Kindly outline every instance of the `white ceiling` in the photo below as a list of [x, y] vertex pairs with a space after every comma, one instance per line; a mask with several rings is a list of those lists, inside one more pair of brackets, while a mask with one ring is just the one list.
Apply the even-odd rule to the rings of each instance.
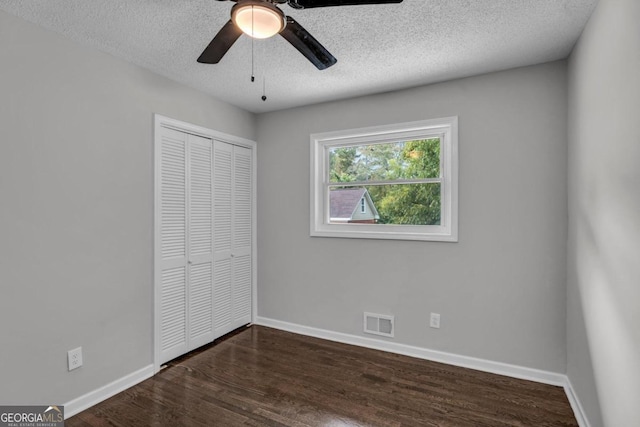
[[[228, 18], [233, 2], [210, 0], [0, 0], [0, 9], [63, 34], [78, 42], [94, 47], [210, 94], [219, 99], [256, 113], [387, 91], [565, 58], [570, 53], [598, 0], [405, 0], [401, 4], [334, 7], [297, 10], [283, 4], [280, 8], [299, 22], [338, 59], [337, 65], [320, 72], [280, 36], [254, 42], [255, 83], [250, 83], [252, 41], [243, 35], [217, 65], [197, 64], [196, 59]], [[268, 100], [261, 101], [264, 81]]]

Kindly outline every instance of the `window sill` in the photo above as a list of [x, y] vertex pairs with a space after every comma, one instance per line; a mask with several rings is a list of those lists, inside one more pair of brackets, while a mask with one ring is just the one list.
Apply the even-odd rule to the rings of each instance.
[[[379, 229], [383, 226], [377, 225], [370, 226], [364, 225], [323, 225], [322, 227], [313, 229], [310, 232], [311, 237], [350, 238], [378, 239], [385, 240], [435, 241], [438, 242], [458, 242], [457, 233], [447, 230], [445, 227], [433, 226], [433, 231], [424, 232], [425, 228], [431, 228], [423, 226], [417, 227], [413, 226], [385, 226], [383, 230]], [[420, 231], [414, 230], [420, 227]]]

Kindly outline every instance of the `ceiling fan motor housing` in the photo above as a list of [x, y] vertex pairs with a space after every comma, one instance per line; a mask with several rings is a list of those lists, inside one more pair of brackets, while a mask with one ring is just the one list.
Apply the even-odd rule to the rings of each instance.
[[252, 37], [260, 39], [271, 37], [281, 32], [286, 27], [286, 18], [283, 12], [274, 4], [268, 1], [262, 0], [239, 0], [231, 9], [231, 21], [246, 34]]

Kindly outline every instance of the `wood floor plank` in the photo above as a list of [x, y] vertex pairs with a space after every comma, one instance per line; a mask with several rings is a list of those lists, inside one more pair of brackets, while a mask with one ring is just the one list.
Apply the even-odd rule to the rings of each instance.
[[67, 427], [142, 426], [240, 426], [299, 427], [334, 426], [417, 427], [421, 426], [448, 427], [504, 427], [508, 426], [575, 427], [577, 423], [562, 388], [482, 372], [294, 334], [253, 325], [231, 334], [220, 341], [175, 360], [153, 377], [67, 420]]

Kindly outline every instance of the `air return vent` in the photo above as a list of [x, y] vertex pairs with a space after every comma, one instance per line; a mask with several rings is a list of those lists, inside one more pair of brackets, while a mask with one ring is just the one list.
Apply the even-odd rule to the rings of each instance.
[[394, 337], [394, 316], [384, 315], [364, 312], [364, 332], [366, 333], [384, 336], [389, 337]]

